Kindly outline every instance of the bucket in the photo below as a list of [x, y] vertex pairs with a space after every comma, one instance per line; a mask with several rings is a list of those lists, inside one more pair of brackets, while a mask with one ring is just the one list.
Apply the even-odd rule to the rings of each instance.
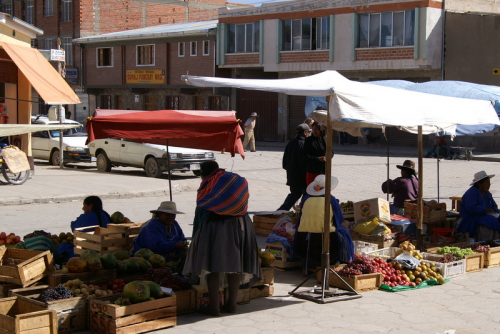
[[433, 230], [432, 230], [434, 234], [438, 234], [444, 236], [446, 236], [452, 233], [455, 230], [448, 228], [433, 228]]

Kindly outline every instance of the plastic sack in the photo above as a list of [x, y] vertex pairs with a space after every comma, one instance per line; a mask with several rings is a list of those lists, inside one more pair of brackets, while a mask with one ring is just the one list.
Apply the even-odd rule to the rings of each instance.
[[420, 262], [421, 261], [412, 256], [410, 252], [405, 251], [396, 257], [393, 261], [402, 265], [404, 269], [411, 270], [415, 269], [419, 266]]
[[25, 245], [26, 249], [30, 250], [41, 251], [46, 251], [51, 250], [52, 246], [52, 241], [48, 238], [44, 236], [38, 236], [36, 237], [32, 237], [24, 240]]
[[289, 230], [295, 230], [295, 226], [292, 222], [292, 218], [287, 215], [286, 215], [281, 218], [278, 221], [275, 225], [272, 231], [272, 232], [281, 237], [285, 238], [291, 243], [293, 243], [293, 234], [289, 234]]
[[378, 219], [373, 218], [375, 219], [369, 220], [371, 221], [360, 222], [356, 224], [353, 230], [358, 233], [363, 234], [371, 234], [372, 231], [379, 227], [379, 224]]
[[383, 223], [381, 223], [379, 222], [378, 226], [368, 234], [371, 235], [382, 235], [390, 233], [392, 231]]

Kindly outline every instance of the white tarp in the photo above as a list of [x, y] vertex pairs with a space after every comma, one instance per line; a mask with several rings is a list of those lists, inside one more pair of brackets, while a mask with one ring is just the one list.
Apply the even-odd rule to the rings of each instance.
[[19, 135], [33, 132], [64, 129], [69, 129], [74, 128], [82, 126], [78, 124], [74, 125], [64, 125], [66, 124], [58, 125], [59, 124], [53, 125], [31, 124], [0, 124], [0, 137]]
[[334, 129], [351, 133], [358, 131], [361, 127], [388, 126], [397, 126], [406, 131], [417, 133], [418, 126], [422, 126], [424, 135], [444, 130], [454, 134], [456, 125], [491, 124], [500, 124], [498, 117], [491, 102], [434, 95], [368, 84], [349, 80], [335, 71], [326, 71], [318, 74], [304, 77], [285, 79], [241, 79], [202, 77], [185, 75], [181, 77], [187, 84], [200, 87], [232, 87], [244, 89], [268, 91], [283, 93], [290, 95], [313, 96], [330, 96], [330, 118], [334, 123]]

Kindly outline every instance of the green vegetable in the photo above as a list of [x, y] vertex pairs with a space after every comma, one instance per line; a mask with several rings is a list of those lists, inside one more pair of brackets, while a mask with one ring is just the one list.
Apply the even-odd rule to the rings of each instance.
[[447, 254], [451, 254], [456, 257], [460, 258], [464, 258], [467, 255], [475, 254], [475, 253], [471, 248], [461, 249], [458, 247], [454, 247], [444, 246], [446, 247], [439, 248], [437, 251], [438, 254], [447, 255]]

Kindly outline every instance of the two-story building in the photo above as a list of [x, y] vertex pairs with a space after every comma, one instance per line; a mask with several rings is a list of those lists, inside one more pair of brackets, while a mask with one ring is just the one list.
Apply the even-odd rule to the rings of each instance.
[[83, 67], [82, 86], [89, 96], [90, 114], [97, 108], [110, 109], [151, 110], [173, 109], [190, 110], [227, 110], [229, 106], [229, 94], [223, 95], [212, 88], [200, 89], [189, 86], [181, 81], [181, 75], [185, 74], [205, 76], [229, 76], [230, 71], [217, 68], [215, 64], [215, 48], [217, 20], [170, 24], [118, 32], [77, 39], [74, 41], [81, 49]]
[[[464, 37], [476, 44], [480, 41], [484, 53], [488, 53], [486, 41], [491, 34], [478, 35], [470, 28], [480, 28], [480, 22], [488, 22], [491, 29], [499, 16], [494, 15], [489, 19], [475, 18], [473, 24], [460, 26], [461, 19], [456, 15], [465, 15], [470, 22], [471, 14], [456, 14], [456, 10], [482, 9], [491, 13], [497, 12], [495, 5], [482, 0], [470, 3], [460, 0], [447, 2], [430, 0], [384, 0], [324, 1], [302, 0], [263, 5], [259, 7], [235, 10], [219, 9], [217, 65], [221, 68], [230, 69], [232, 78], [284, 78], [305, 76], [327, 70], [336, 70], [351, 80], [365, 81], [400, 79], [418, 82], [449, 79], [473, 81], [477, 83], [500, 84], [499, 77], [482, 82], [482, 75], [475, 72], [470, 60], [474, 59], [479, 63], [484, 55], [476, 53], [478, 49], [466, 48]], [[244, 91], [233, 88], [231, 97], [232, 107], [244, 114], [261, 110], [262, 106], [257, 101], [262, 97], [268, 98], [270, 107], [278, 112], [266, 113], [265, 123], [268, 127], [256, 135], [259, 140], [271, 139], [282, 140], [293, 138], [296, 126], [304, 120], [305, 97], [288, 96], [283, 94]], [[416, 145], [416, 136], [393, 129], [387, 129], [388, 140], [395, 145]], [[445, 48], [448, 34], [453, 36], [453, 49]], [[490, 61], [496, 56], [492, 53], [486, 56]], [[450, 60], [451, 66], [445, 65]]]

